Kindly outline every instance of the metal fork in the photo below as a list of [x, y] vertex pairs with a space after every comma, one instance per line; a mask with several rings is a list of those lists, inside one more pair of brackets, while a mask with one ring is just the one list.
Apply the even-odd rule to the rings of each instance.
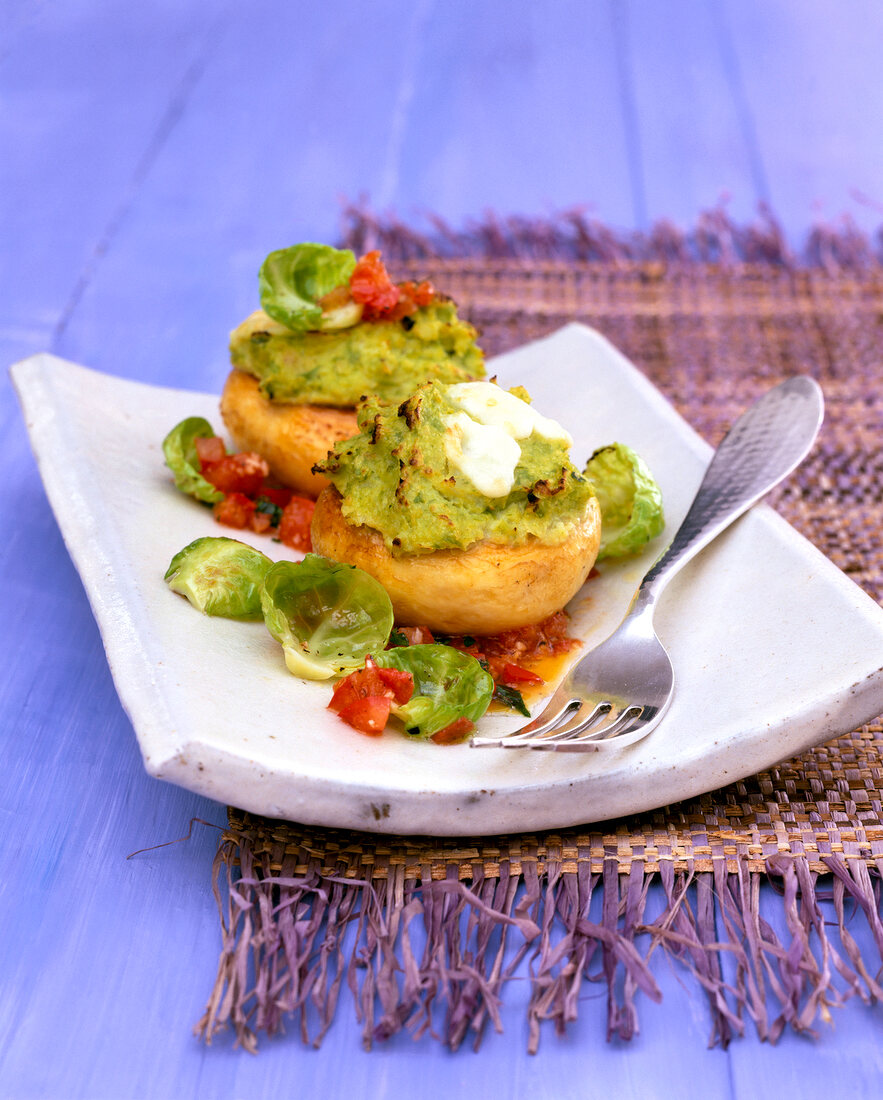
[[564, 752], [594, 751], [613, 742], [620, 747], [642, 739], [655, 728], [665, 714], [674, 693], [675, 679], [671, 660], [653, 628], [654, 607], [665, 586], [680, 569], [734, 521], [797, 467], [811, 448], [823, 419], [823, 398], [820, 388], [809, 376], [793, 377], [769, 391], [735, 422], [715, 452], [689, 510], [670, 545], [644, 577], [625, 619], [612, 635], [573, 666], [540, 715], [523, 728], [504, 737], [472, 737], [470, 747], [524, 748]]

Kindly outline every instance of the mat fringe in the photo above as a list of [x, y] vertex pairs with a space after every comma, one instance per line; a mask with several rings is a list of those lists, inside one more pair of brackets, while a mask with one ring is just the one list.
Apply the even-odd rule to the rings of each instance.
[[[622, 875], [614, 858], [606, 860], [601, 875], [584, 864], [566, 872], [555, 859], [522, 863], [517, 875], [501, 860], [498, 876], [490, 877], [476, 864], [471, 881], [461, 882], [457, 863], [438, 881], [426, 867], [421, 878], [406, 877], [404, 866], [392, 866], [384, 879], [338, 877], [323, 870], [320, 861], [287, 854], [276, 871], [265, 854], [257, 857], [248, 836], [228, 830], [214, 862], [214, 887], [224, 939], [215, 985], [196, 1033], [207, 1042], [232, 1027], [237, 1045], [256, 1053], [260, 1031], [273, 1037], [293, 1021], [304, 1044], [319, 1047], [336, 1014], [344, 984], [348, 988], [366, 1049], [403, 1031], [417, 1038], [429, 1034], [455, 1051], [470, 1037], [477, 1050], [488, 1027], [501, 1033], [503, 997], [526, 958], [530, 994], [527, 1006], [527, 1050], [536, 1053], [544, 1024], [562, 1036], [576, 1020], [587, 982], [607, 987], [607, 1039], [630, 1040], [639, 1033], [638, 1009], [642, 1000], [663, 1001], [650, 961], [658, 951], [678, 963], [705, 995], [710, 1017], [709, 1046], [725, 1047], [752, 1022], [758, 1038], [775, 1043], [786, 1029], [815, 1037], [817, 1023], [832, 1023], [831, 1011], [855, 996], [870, 1004], [883, 998], [877, 966], [883, 959], [879, 884], [862, 861], [823, 856], [831, 884], [824, 892], [806, 857], [778, 854], [767, 859], [765, 874], [747, 870], [747, 860], [739, 859], [733, 872], [722, 859], [711, 873], [683, 871], [666, 862], [649, 874], [637, 861]], [[760, 912], [761, 883], [771, 881], [779, 892], [789, 936], [780, 938]], [[869, 924], [880, 958], [870, 965], [863, 957], [848, 926], [860, 912]], [[653, 883], [661, 884], [664, 904], [658, 915], [647, 916], [648, 896]], [[833, 919], [825, 920], [823, 902], [831, 903]]]
[[515, 259], [534, 261], [561, 260], [610, 263], [655, 261], [671, 265], [699, 262], [728, 265], [742, 263], [772, 265], [788, 268], [818, 267], [833, 273], [868, 269], [883, 264], [883, 226], [872, 233], [865, 232], [848, 213], [833, 221], [819, 221], [811, 228], [800, 248], [792, 248], [777, 217], [762, 203], [753, 222], [737, 223], [723, 203], [699, 214], [693, 227], [685, 230], [667, 218], [657, 221], [649, 231], [618, 230], [593, 217], [586, 206], [574, 206], [542, 216], [499, 215], [491, 211], [457, 229], [436, 213], [425, 213], [415, 224], [403, 221], [395, 213], [377, 214], [364, 199], [343, 204], [341, 244], [359, 254], [379, 248], [387, 259], [412, 260], [476, 257], [486, 260]]

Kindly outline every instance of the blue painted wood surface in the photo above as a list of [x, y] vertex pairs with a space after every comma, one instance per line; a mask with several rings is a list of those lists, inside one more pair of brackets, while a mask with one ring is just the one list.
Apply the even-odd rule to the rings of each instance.
[[[226, 332], [253, 306], [257, 265], [267, 250], [299, 239], [334, 239], [342, 200], [366, 196], [375, 207], [415, 219], [432, 209], [456, 226], [487, 211], [541, 215], [579, 204], [616, 227], [645, 229], [664, 216], [686, 228], [725, 196], [732, 216], [746, 221], [767, 201], [797, 249], [817, 218], [851, 218], [867, 231], [883, 220], [883, 82], [880, 71], [883, 8], [870, 0], [675, 0], [664, 5], [625, 0], [342, 2], [332, 5], [194, 0], [6, 1], [0, 8], [0, 357], [4, 364], [46, 349], [114, 374], [198, 389], [217, 389], [226, 371]], [[321, 1052], [304, 1051], [293, 1033], [249, 1057], [222, 1040], [206, 1050], [190, 1035], [211, 983], [220, 942], [208, 871], [218, 838], [212, 826], [196, 825], [190, 841], [126, 859], [132, 851], [181, 836], [193, 816], [221, 825], [224, 808], [145, 776], [129, 722], [119, 705], [89, 608], [45, 499], [8, 380], [1, 383], [2, 607], [3, 758], [0, 849], [0, 1097], [145, 1098], [360, 1094], [373, 1097], [478, 1093], [541, 1098], [826, 1095], [846, 1082], [856, 1098], [881, 1095], [880, 1009], [851, 1004], [813, 1045], [787, 1035], [775, 1049], [745, 1038], [725, 1052], [705, 1050], [709, 1024], [703, 1003], [663, 964], [656, 969], [666, 997], [662, 1008], [642, 1004], [642, 1033], [628, 1048], [603, 1043], [603, 1000], [587, 988], [581, 1021], [563, 1041], [547, 1033], [537, 1057], [528, 1058], [518, 989], [507, 999], [505, 1036], [490, 1035], [478, 1055], [405, 1039], [363, 1054], [346, 1000]]]

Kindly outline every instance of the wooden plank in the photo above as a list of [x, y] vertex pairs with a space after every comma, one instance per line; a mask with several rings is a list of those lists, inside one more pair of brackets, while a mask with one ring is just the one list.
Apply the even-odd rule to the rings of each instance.
[[[237, 9], [181, 120], [170, 134], [58, 346], [61, 354], [114, 371], [217, 389], [226, 370], [226, 332], [256, 305], [256, 272], [266, 251], [297, 240], [335, 238], [341, 198], [365, 194], [380, 207], [393, 206], [405, 215], [428, 206], [455, 223], [488, 207], [532, 212], [595, 198], [598, 212], [618, 220], [629, 217], [629, 185], [615, 116], [618, 106], [605, 10], [571, 4], [540, 17], [533, 5], [519, 4], [501, 25], [494, 8], [471, 11], [419, 4], [403, 13], [399, 4], [376, 5], [367, 21], [358, 6], [345, 6], [333, 15], [274, 7], [271, 34], [254, 34], [252, 13]], [[130, 334], [141, 329], [151, 332], [151, 342], [133, 344]], [[111, 331], [100, 320], [109, 308], [118, 322]], [[570, 44], [562, 65], [555, 47], [562, 41]], [[584, 66], [580, 58], [589, 49], [596, 60]]]
[[615, 4], [617, 49], [623, 71], [624, 96], [631, 105], [628, 115], [633, 130], [635, 191], [641, 198], [634, 221], [645, 230], [658, 220], [667, 219], [687, 230], [695, 226], [698, 215], [723, 203], [735, 219], [751, 220], [765, 194], [755, 166], [756, 145], [739, 109], [739, 90], [727, 65], [728, 43], [715, 5], [703, 0], [679, 0], [672, 4], [658, 5], [635, 3]]
[[[391, 129], [390, 112], [407, 25], [396, 4], [378, 5], [368, 20], [361, 5], [349, 4], [332, 16], [316, 7], [274, 6], [257, 25], [253, 8], [237, 7], [210, 63], [191, 88], [186, 105], [119, 220], [111, 243], [57, 345], [61, 354], [119, 373], [193, 387], [218, 388], [226, 372], [228, 331], [257, 305], [257, 270], [267, 251], [301, 240], [330, 240], [337, 236], [342, 197], [357, 195], [361, 186], [371, 191], [382, 174], [382, 157]], [[133, 340], [134, 333], [149, 334], [149, 339]]]
[[217, 27], [218, 13], [209, 18], [196, 6], [164, 2], [148, 7], [114, 3], [99, 5], [80, 0], [63, 5], [46, 5], [18, 25], [11, 47], [0, 57], [0, 95], [5, 109], [0, 114], [0, 192], [4, 200], [0, 207], [0, 281], [5, 288], [0, 308], [0, 329], [11, 358], [48, 346], [54, 328], [75, 303], [125, 209], [127, 198], [147, 169], [157, 141], [173, 119], [175, 106], [193, 80]]
[[[879, 1044], [880, 1006], [864, 1003], [857, 995], [839, 1007], [830, 1007], [830, 1023], [817, 1021], [815, 1039], [786, 1030], [775, 1044], [757, 1042], [753, 1035], [753, 1025], [747, 1020], [747, 1032], [752, 1038], [732, 1043], [729, 1051], [733, 1096], [742, 1099], [799, 1095], [815, 1099], [839, 1094], [848, 1081], [850, 1094], [861, 1100], [877, 1100], [883, 1086], [883, 1053]], [[786, 948], [791, 942], [781, 896], [772, 890], [762, 889], [760, 893], [760, 914]], [[875, 975], [878, 969], [880, 954], [864, 916], [856, 911], [848, 922], [848, 930], [858, 946], [869, 973]], [[837, 920], [833, 905], [824, 896], [830, 893], [830, 878], [818, 880], [819, 905], [827, 925], [827, 934], [837, 950], [844, 955], [837, 932]], [[842, 991], [846, 985], [837, 978], [833, 959], [826, 961], [835, 974], [835, 983]], [[771, 998], [769, 1020], [774, 1021], [776, 999]], [[812, 937], [816, 958], [822, 961], [817, 939]]]
[[501, 213], [540, 215], [581, 203], [614, 225], [632, 222], [631, 191], [609, 5], [570, 2], [542, 5], [518, 0], [501, 9], [495, 5], [435, 4], [430, 10], [413, 62], [412, 93], [398, 162], [380, 197], [380, 207], [393, 206], [406, 215], [412, 210], [434, 210], [457, 224], [491, 210]]
[[0, 65], [5, 55], [12, 52], [18, 48], [18, 36], [40, 19], [47, 6], [39, 0], [6, 0], [0, 7]]
[[218, 837], [213, 830], [197, 827], [192, 841], [129, 862], [127, 855], [140, 847], [182, 835], [192, 814], [221, 822], [221, 807], [149, 778], [143, 771], [132, 730], [116, 696], [96, 626], [26, 451], [21, 422], [0, 439], [0, 457], [17, 475], [4, 485], [2, 507], [18, 521], [3, 547], [1, 593], [7, 609], [0, 672], [4, 717], [3, 835], [2, 840], [4, 942], [0, 1007], [0, 1094], [10, 1097], [109, 1097], [180, 1095], [171, 1083], [153, 1092], [152, 1078], [166, 1073], [157, 1043], [190, 1052], [189, 1027], [203, 995], [193, 981], [203, 943], [202, 966], [214, 966], [217, 920], [206, 875]]
[[845, 214], [866, 231], [875, 231], [883, 221], [883, 144], [880, 121], [883, 116], [883, 85], [879, 71], [883, 37], [883, 8], [872, 0], [858, 0], [846, 5], [830, 0], [781, 0], [776, 4], [728, 2], [720, 6], [733, 43], [736, 70], [764, 166], [770, 202], [792, 240], [802, 242], [809, 227], [817, 220], [836, 224]]

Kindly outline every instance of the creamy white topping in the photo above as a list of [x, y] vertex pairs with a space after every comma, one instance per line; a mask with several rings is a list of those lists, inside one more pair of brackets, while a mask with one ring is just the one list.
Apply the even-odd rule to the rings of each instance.
[[449, 399], [481, 425], [498, 427], [514, 440], [528, 437], [535, 432], [546, 439], [563, 441], [568, 447], [572, 445], [572, 438], [566, 430], [554, 420], [540, 415], [527, 403], [492, 382], [469, 382], [450, 385], [447, 391]]
[[445, 418], [446, 427], [444, 443], [446, 455], [450, 463], [472, 482], [476, 489], [485, 496], [492, 498], [505, 497], [511, 490], [514, 483], [514, 473], [521, 454], [520, 446], [511, 435], [498, 426], [479, 423], [464, 411]]

